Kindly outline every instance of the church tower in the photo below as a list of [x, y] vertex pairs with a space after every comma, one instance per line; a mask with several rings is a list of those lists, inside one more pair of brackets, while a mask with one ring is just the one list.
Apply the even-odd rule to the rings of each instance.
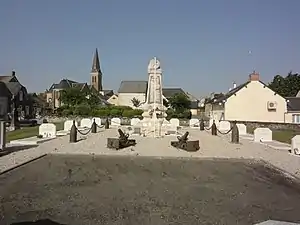
[[91, 85], [99, 92], [101, 92], [103, 88], [102, 85], [102, 72], [101, 72], [99, 59], [98, 52], [97, 47], [94, 55], [92, 67], [91, 72]]

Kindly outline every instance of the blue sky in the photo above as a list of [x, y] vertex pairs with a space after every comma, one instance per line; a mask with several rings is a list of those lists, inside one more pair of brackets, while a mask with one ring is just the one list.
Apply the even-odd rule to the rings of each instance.
[[160, 59], [164, 71], [163, 80], [165, 87], [181, 87], [199, 97], [213, 91], [227, 91], [235, 80], [238, 84], [246, 81], [250, 72], [255, 68], [261, 75], [261, 80], [269, 82], [275, 74], [285, 75], [291, 70], [300, 73], [300, 33], [299, 16], [300, 0], [294, 0], [150, 0], [87, 0], [83, 1], [65, 0], [42, 1], [38, 0], [1, 0], [0, 5], [0, 74], [9, 74], [12, 69], [16, 70], [18, 78], [27, 88], [29, 92], [43, 91], [62, 78], [67, 78], [82, 82], [89, 82], [92, 57], [97, 46], [99, 52], [103, 77], [104, 88], [117, 90], [121, 80], [147, 80], [147, 64], [154, 55]]

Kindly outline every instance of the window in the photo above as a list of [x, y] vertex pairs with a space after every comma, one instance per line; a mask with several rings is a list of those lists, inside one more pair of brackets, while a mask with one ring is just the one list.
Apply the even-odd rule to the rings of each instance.
[[298, 123], [296, 124], [300, 123], [300, 114], [293, 114], [292, 117], [293, 123]]

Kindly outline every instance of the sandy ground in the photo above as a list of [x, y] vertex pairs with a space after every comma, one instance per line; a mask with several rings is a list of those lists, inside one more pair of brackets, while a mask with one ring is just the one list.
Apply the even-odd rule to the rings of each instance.
[[218, 135], [220, 136], [213, 136], [207, 131], [202, 132], [197, 129], [184, 129], [179, 132], [183, 133], [186, 131], [190, 131], [189, 140], [200, 140], [200, 151], [191, 153], [174, 148], [170, 145], [171, 140], [177, 140], [176, 136], [165, 136], [164, 138], [156, 139], [149, 137], [132, 136], [130, 137], [137, 140], [136, 146], [117, 151], [106, 148], [107, 137], [118, 137], [118, 133], [116, 129], [110, 129], [108, 130], [102, 130], [96, 134], [90, 134], [83, 138], [87, 138], [76, 143], [69, 143], [69, 136], [64, 136], [42, 144], [35, 148], [27, 149], [15, 152], [0, 158], [0, 172], [10, 168], [25, 161], [41, 155], [50, 153], [59, 154], [90, 154], [113, 155], [151, 156], [162, 157], [186, 157], [231, 158], [257, 159], [264, 160], [294, 176], [300, 178], [300, 157], [295, 156], [290, 154], [286, 151], [282, 151], [273, 149], [261, 144], [255, 143], [249, 140], [240, 139], [241, 144], [234, 144], [230, 143], [230, 136]]

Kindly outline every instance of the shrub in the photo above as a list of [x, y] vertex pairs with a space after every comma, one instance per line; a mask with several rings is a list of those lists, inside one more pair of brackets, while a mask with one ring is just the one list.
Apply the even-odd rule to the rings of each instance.
[[91, 108], [87, 105], [85, 105], [81, 104], [83, 105], [79, 105], [75, 107], [74, 111], [74, 115], [85, 116], [89, 115], [91, 110]]
[[115, 108], [114, 108], [110, 110], [110, 116], [113, 117], [118, 117], [122, 116], [122, 110]]

